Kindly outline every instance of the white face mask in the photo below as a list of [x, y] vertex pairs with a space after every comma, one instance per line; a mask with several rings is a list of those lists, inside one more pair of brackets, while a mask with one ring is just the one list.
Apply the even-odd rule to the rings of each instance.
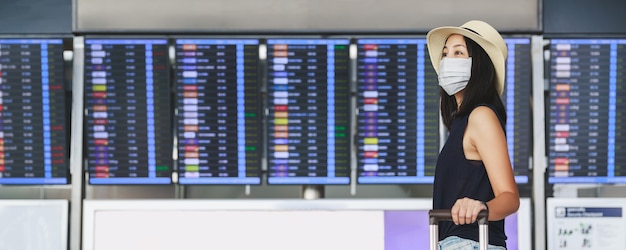
[[445, 90], [447, 94], [451, 96], [457, 93], [462, 90], [466, 87], [471, 76], [471, 71], [472, 61], [471, 57], [469, 58], [444, 58], [440, 61], [438, 78], [439, 80], [439, 85]]

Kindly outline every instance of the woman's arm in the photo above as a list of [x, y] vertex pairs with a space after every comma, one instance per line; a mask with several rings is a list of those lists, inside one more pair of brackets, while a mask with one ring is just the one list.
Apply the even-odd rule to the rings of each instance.
[[[508, 153], [506, 138], [497, 116], [493, 110], [485, 106], [481, 106], [473, 110], [469, 117], [468, 124], [465, 133], [463, 144], [464, 151], [466, 159], [475, 160], [481, 160], [484, 164], [492, 186], [495, 198], [489, 201], [480, 201], [467, 198], [463, 198], [458, 200], [451, 209], [453, 220], [456, 224], [466, 224], [473, 223], [476, 219], [479, 211], [488, 208], [490, 221], [500, 220], [517, 211], [519, 204], [519, 195]], [[487, 207], [481, 202], [486, 202]]]
[[[500, 220], [517, 211], [519, 207], [519, 193], [515, 182], [513, 170], [511, 165], [507, 147], [506, 137], [498, 118], [493, 110], [485, 106], [481, 106], [473, 110], [469, 117], [468, 126], [466, 132], [467, 141], [471, 145], [467, 145], [464, 140], [464, 149], [470, 146], [470, 153], [478, 153], [471, 156], [472, 157], [478, 156], [483, 161], [492, 186], [495, 198], [490, 201], [486, 201], [489, 209], [489, 220]], [[470, 160], [470, 156], [466, 153], [466, 157]]]

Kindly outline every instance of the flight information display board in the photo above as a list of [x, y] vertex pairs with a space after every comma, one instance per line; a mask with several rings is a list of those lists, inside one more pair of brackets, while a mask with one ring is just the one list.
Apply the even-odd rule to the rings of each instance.
[[425, 39], [360, 39], [356, 41], [358, 46], [357, 67], [357, 103], [358, 107], [357, 126], [357, 183], [366, 184], [433, 183], [435, 167], [439, 150], [439, 89], [437, 77], [429, 58]]
[[179, 183], [184, 184], [260, 184], [262, 149], [262, 108], [259, 87], [259, 40], [189, 39], [177, 39], [176, 44], [176, 65], [177, 113], [178, 161]]
[[68, 184], [68, 147], [65, 100], [65, 90], [63, 62], [63, 39], [0, 39], [0, 184]]
[[86, 38], [85, 43], [84, 81], [85, 87], [85, 101], [86, 153], [90, 184], [167, 184], [171, 183], [173, 145], [169, 77], [168, 48], [167, 39], [92, 39]]
[[532, 69], [531, 44], [529, 38], [505, 38], [508, 49], [508, 57], [506, 63], [506, 71], [505, 88], [501, 98], [505, 105], [507, 116], [506, 131], [506, 135], [510, 160], [512, 164], [516, 181], [518, 184], [529, 183], [531, 153], [532, 151], [532, 115], [531, 104], [532, 100], [531, 96], [532, 90]]
[[[360, 39], [356, 41], [358, 46], [357, 71], [358, 90], [357, 145], [357, 163], [358, 183], [365, 184], [373, 184], [432, 183], [440, 145], [439, 108], [439, 89], [437, 76], [432, 66], [425, 39]], [[507, 110], [506, 134], [509, 152], [517, 183], [528, 183], [531, 143], [531, 113], [530, 106], [532, 87], [531, 47], [529, 38], [507, 38], [505, 41], [509, 50], [507, 62], [506, 87], [502, 99]]]
[[350, 184], [350, 123], [349, 44], [349, 39], [267, 39], [267, 103], [268, 113], [267, 122], [268, 184]]
[[626, 183], [625, 155], [626, 134], [624, 130], [626, 103], [623, 98], [626, 94], [624, 74], [626, 58], [626, 39], [552, 39], [550, 43], [550, 87], [549, 110], [549, 183]]

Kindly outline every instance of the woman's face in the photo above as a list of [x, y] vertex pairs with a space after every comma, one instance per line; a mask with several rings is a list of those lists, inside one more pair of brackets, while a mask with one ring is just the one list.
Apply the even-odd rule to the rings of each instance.
[[451, 34], [448, 38], [443, 49], [442, 58], [469, 58], [469, 55], [464, 37], [458, 34]]

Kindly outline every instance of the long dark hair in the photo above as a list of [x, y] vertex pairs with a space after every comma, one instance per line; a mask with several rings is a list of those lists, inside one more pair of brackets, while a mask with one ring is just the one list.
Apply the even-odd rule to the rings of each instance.
[[469, 114], [478, 104], [486, 104], [495, 107], [497, 114], [501, 120], [502, 124], [506, 124], [506, 111], [497, 90], [497, 82], [495, 70], [493, 63], [484, 49], [471, 39], [464, 37], [469, 55], [472, 59], [471, 76], [465, 90], [462, 103], [458, 110], [456, 100], [454, 96], [449, 96], [440, 86], [440, 107], [443, 121], [448, 130], [451, 130], [452, 121], [455, 117]]

